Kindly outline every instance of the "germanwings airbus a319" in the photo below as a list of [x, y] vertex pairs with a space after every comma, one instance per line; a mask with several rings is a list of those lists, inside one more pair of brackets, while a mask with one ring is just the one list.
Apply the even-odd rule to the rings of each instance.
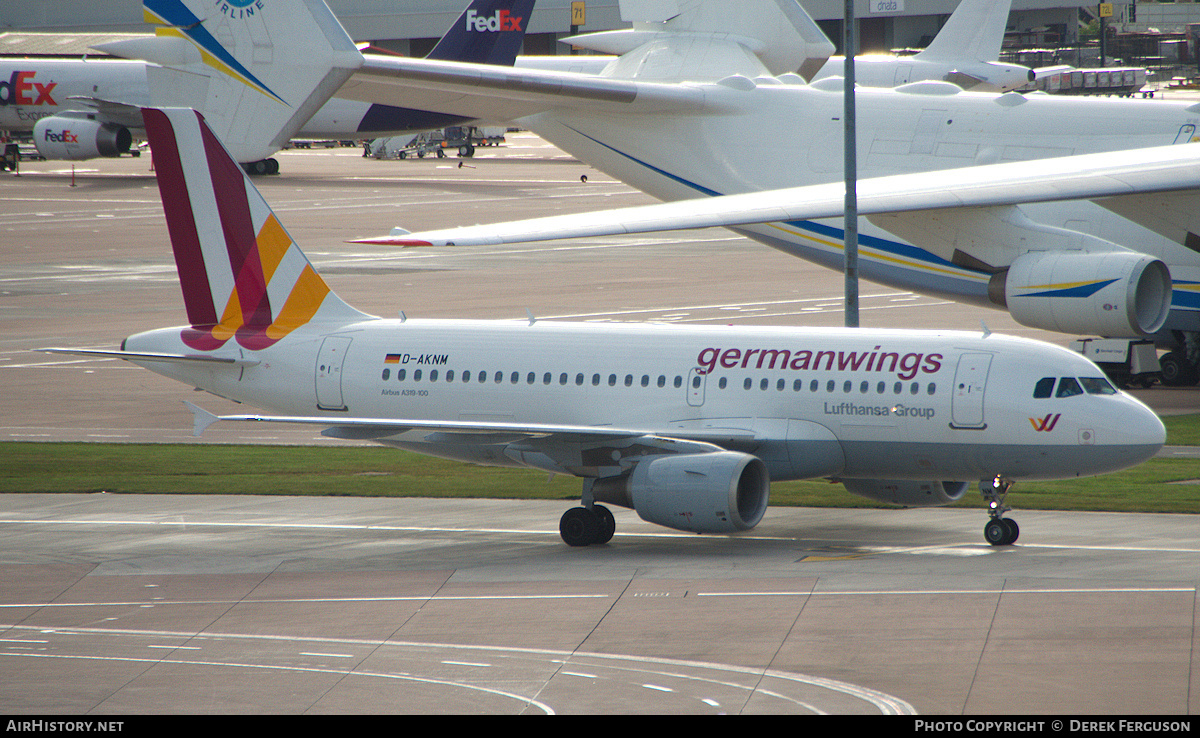
[[51, 350], [121, 358], [192, 386], [275, 413], [218, 417], [194, 406], [196, 433], [218, 420], [316, 424], [330, 437], [363, 440], [483, 465], [526, 467], [583, 478], [582, 506], [569, 509], [560, 520], [561, 537], [572, 546], [606, 543], [616, 528], [606, 503], [630, 507], [650, 523], [704, 534], [751, 530], [765, 515], [771, 481], [822, 477], [840, 481], [851, 493], [904, 506], [937, 506], [960, 500], [974, 480], [991, 503], [985, 536], [991, 544], [1011, 544], [1019, 533], [1003, 502], [1012, 481], [1096, 475], [1138, 464], [1155, 454], [1165, 441], [1164, 427], [1152, 410], [1112, 386], [1091, 361], [1051, 344], [987, 333], [771, 327], [696, 327], [527, 321], [381, 319], [358, 312], [332, 292], [201, 117], [190, 109], [143, 111], [190, 325], [130, 335], [116, 351]]

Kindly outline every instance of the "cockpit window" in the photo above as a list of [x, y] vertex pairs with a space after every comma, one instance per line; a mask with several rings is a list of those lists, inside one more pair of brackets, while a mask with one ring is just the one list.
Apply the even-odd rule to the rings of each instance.
[[1041, 379], [1036, 383], [1034, 391], [1034, 398], [1043, 399], [1051, 397], [1056, 379], [1055, 377], [1046, 377]]
[[1083, 394], [1083, 390], [1080, 386], [1079, 382], [1073, 377], [1062, 377], [1059, 383], [1055, 397], [1060, 398], [1064, 398], [1073, 396]]
[[1095, 395], [1112, 395], [1117, 394], [1117, 390], [1113, 386], [1106, 378], [1100, 377], [1080, 377], [1079, 380], [1087, 393]]

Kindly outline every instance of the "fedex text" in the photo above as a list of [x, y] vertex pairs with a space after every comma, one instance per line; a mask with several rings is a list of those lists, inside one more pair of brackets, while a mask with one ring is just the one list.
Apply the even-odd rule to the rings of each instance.
[[905, 353], [882, 350], [882, 346], [876, 346], [871, 351], [795, 350], [756, 348], [705, 348], [698, 354], [697, 363], [705, 375], [719, 369], [773, 369], [797, 371], [825, 371], [895, 373], [901, 380], [911, 380], [920, 373], [931, 374], [938, 372], [942, 367], [943, 356], [939, 354]]
[[44, 140], [48, 142], [67, 144], [78, 144], [78, 134], [73, 133], [68, 129], [58, 132], [47, 129], [45, 129]]
[[467, 11], [465, 21], [467, 31], [490, 32], [522, 31], [521, 25], [522, 17], [513, 15], [507, 10], [498, 10], [495, 15], [488, 17], [480, 16], [472, 9]]
[[0, 106], [16, 105], [23, 106], [45, 105], [58, 106], [51, 94], [56, 86], [56, 82], [41, 83], [34, 81], [37, 72], [31, 71], [14, 71], [7, 81], [0, 81]]

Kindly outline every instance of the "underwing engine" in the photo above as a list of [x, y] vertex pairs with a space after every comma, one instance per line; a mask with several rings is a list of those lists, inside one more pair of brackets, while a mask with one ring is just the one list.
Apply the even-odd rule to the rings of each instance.
[[989, 285], [989, 298], [995, 303], [1006, 307], [1015, 320], [1023, 325], [1057, 332], [1115, 337], [1141, 337], [1153, 334], [1164, 324], [1170, 309], [1172, 285], [1168, 268], [1162, 261], [1146, 254], [1129, 251], [1092, 252], [1055, 250], [1024, 253], [1015, 259], [1009, 268], [993, 276]]
[[132, 134], [126, 127], [111, 123], [102, 123], [84, 116], [51, 116], [39, 120], [35, 125], [33, 136], [38, 153], [48, 160], [80, 160], [101, 157], [116, 157], [129, 152], [132, 144]]
[[930, 507], [947, 505], [962, 499], [970, 484], [966, 482], [856, 479], [842, 479], [842, 483], [848, 491], [854, 494], [887, 503], [908, 507]]
[[765, 463], [752, 455], [730, 451], [649, 457], [637, 463], [628, 475], [596, 480], [592, 490], [595, 500], [634, 509], [643, 520], [674, 529], [700, 533], [727, 533], [749, 530], [760, 522], [768, 505], [770, 481]]

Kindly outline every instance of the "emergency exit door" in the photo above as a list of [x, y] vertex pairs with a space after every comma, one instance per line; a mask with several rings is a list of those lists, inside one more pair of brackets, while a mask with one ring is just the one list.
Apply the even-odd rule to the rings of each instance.
[[344, 362], [351, 342], [351, 338], [340, 336], [329, 336], [324, 339], [318, 355], [315, 369], [317, 405], [320, 410], [346, 410], [342, 389], [342, 379]]
[[985, 393], [992, 355], [985, 353], [966, 353], [960, 356], [955, 376], [952, 399], [952, 427], [964, 429], [982, 429], [986, 427], [985, 416]]

